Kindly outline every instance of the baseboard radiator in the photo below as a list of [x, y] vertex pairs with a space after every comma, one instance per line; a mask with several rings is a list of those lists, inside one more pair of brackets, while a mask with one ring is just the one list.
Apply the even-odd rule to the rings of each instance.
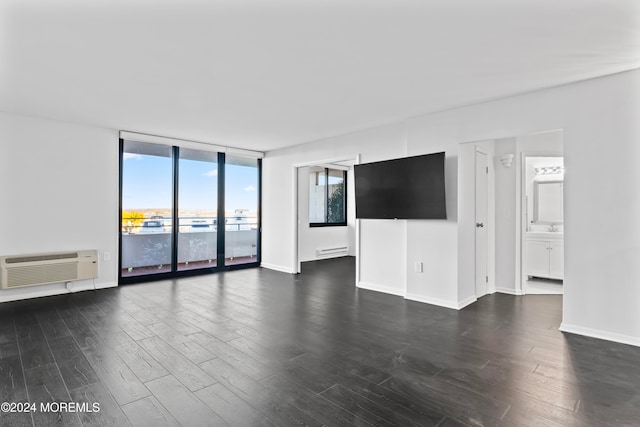
[[58, 252], [0, 257], [0, 288], [5, 289], [36, 285], [65, 282], [87, 279], [98, 278], [98, 257], [97, 250], [82, 250], [78, 251]]
[[343, 255], [347, 255], [349, 251], [349, 247], [347, 246], [342, 246], [338, 247], [329, 248], [317, 249], [316, 251], [316, 255], [319, 256], [330, 256]]

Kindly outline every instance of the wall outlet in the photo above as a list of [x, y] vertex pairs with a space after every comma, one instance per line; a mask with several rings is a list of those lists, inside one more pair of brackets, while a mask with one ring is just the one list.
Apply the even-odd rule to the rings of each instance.
[[110, 261], [110, 252], [104, 252], [103, 255], [103, 260], [106, 261]]
[[414, 267], [414, 271], [417, 273], [422, 273], [423, 271], [423, 263], [418, 261], [419, 262], [415, 262]]

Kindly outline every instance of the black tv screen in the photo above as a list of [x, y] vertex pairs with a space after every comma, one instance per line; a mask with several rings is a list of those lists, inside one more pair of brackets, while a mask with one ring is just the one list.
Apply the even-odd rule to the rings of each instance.
[[356, 217], [363, 219], [446, 219], [445, 180], [444, 174], [445, 152], [437, 153], [357, 165], [354, 166], [355, 182]]

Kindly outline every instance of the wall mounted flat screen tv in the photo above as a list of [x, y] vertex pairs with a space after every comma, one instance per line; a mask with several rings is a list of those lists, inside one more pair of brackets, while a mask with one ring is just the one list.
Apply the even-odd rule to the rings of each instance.
[[356, 165], [354, 166], [355, 182], [356, 217], [363, 219], [446, 219], [445, 178], [444, 168], [445, 160], [445, 152], [437, 153]]

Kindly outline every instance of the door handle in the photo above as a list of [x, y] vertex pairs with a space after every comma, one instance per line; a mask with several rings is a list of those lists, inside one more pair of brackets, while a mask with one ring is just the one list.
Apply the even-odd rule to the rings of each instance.
[[485, 227], [484, 226], [484, 224], [482, 223], [476, 223], [476, 227], [479, 228]]

